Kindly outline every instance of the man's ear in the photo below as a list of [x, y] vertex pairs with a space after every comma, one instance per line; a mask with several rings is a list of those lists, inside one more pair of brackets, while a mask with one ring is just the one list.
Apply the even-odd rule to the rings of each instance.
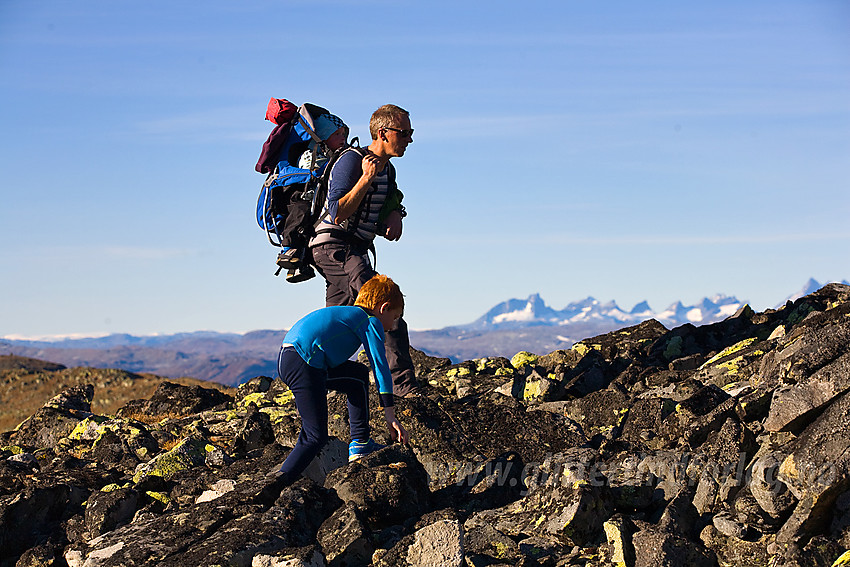
[[383, 302], [378, 308], [378, 312], [382, 314], [386, 313], [387, 312], [391, 309], [389, 302]]

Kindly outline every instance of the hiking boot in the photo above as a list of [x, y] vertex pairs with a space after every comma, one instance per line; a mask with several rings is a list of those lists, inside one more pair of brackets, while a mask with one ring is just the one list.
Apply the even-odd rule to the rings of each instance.
[[371, 438], [364, 442], [357, 440], [353, 440], [349, 445], [349, 462], [355, 461], [367, 455], [386, 447], [387, 446], [373, 441]]
[[292, 269], [298, 268], [301, 264], [301, 260], [298, 249], [294, 248], [285, 247], [278, 255], [276, 262], [281, 268]]
[[315, 272], [310, 265], [304, 265], [299, 267], [290, 269], [287, 273], [286, 280], [289, 283], [299, 283], [311, 279], [315, 276]]

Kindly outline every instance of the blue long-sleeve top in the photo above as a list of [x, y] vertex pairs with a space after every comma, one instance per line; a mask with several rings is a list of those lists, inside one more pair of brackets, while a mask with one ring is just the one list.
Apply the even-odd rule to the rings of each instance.
[[292, 345], [307, 364], [315, 368], [329, 369], [341, 364], [350, 358], [363, 345], [373, 371], [382, 407], [394, 407], [392, 379], [386, 357], [383, 326], [379, 320], [360, 307], [352, 306], [333, 306], [320, 309], [310, 313], [295, 323], [285, 336], [283, 343]]

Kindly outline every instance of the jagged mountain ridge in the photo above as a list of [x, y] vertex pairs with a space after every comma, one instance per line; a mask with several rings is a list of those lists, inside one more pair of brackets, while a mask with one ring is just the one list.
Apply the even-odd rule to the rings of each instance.
[[720, 321], [732, 315], [746, 303], [734, 298], [720, 294], [704, 299], [696, 305], [685, 306], [679, 300], [660, 312], [653, 312], [646, 301], [638, 303], [631, 311], [626, 311], [619, 307], [615, 301], [601, 302], [591, 296], [569, 304], [563, 309], [557, 311], [547, 305], [538, 293], [530, 295], [526, 300], [511, 299], [494, 307], [473, 323], [458, 327], [465, 330], [503, 329], [536, 326], [562, 326], [595, 320], [610, 321], [617, 324], [630, 325], [654, 318], [666, 326], [673, 327], [688, 323], [699, 325]]

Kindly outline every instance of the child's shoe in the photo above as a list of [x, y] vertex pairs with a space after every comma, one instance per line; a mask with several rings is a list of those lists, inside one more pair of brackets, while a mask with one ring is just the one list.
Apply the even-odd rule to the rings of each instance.
[[292, 269], [299, 267], [301, 263], [300, 252], [298, 248], [284, 247], [278, 256], [276, 262], [281, 268]]
[[371, 438], [364, 442], [357, 440], [353, 440], [349, 445], [349, 462], [355, 461], [367, 455], [386, 447], [387, 446], [373, 441]]
[[289, 283], [299, 283], [311, 279], [315, 276], [315, 272], [309, 264], [306, 264], [299, 267], [289, 269], [287, 273], [286, 280]]

